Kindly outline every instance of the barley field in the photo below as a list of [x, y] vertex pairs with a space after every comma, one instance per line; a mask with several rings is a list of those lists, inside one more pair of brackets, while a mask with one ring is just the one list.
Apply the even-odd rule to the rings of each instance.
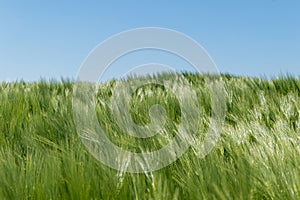
[[[128, 173], [109, 168], [93, 157], [82, 143], [73, 120], [72, 101], [74, 82], [69, 80], [54, 81], [25, 82], [21, 81], [8, 83], [4, 82], [0, 84], [0, 199], [193, 199], [295, 199], [300, 199], [300, 78], [287, 75], [271, 79], [253, 78], [223, 74], [225, 97], [226, 113], [219, 140], [210, 153], [203, 158], [197, 157], [197, 146], [192, 146], [178, 160], [164, 168], [153, 172], [137, 173]], [[110, 139], [117, 145], [125, 149], [136, 152], [152, 151], [160, 148], [169, 142], [176, 133], [176, 124], [180, 123], [181, 117], [180, 107], [175, 95], [158, 86], [147, 86], [138, 90], [134, 93], [130, 102], [130, 113], [135, 123], [143, 125], [149, 123], [148, 109], [157, 102], [165, 108], [167, 117], [163, 133], [152, 138], [142, 139], [133, 138], [122, 131], [115, 120], [108, 104], [112, 95], [112, 91], [117, 81], [123, 81], [125, 85], [127, 80], [113, 80], [100, 85], [97, 94], [96, 110], [99, 123], [104, 129]], [[199, 124], [199, 139], [209, 127], [209, 120], [211, 113], [210, 93], [204, 83], [204, 75], [184, 73], [184, 75], [195, 91], [201, 109], [193, 111], [201, 113]], [[169, 78], [165, 73], [161, 78]]]

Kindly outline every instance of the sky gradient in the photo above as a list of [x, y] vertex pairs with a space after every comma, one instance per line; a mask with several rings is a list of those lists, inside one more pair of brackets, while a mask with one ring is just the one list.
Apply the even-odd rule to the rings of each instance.
[[44, 78], [48, 79], [53, 78], [59, 79], [63, 77], [75, 78], [81, 64], [93, 48], [108, 37], [125, 30], [142, 27], [162, 27], [176, 30], [190, 36], [203, 46], [215, 62], [220, 72], [240, 75], [273, 77], [282, 74], [290, 73], [296, 76], [300, 76], [300, 1], [285, 0], [217, 1], [213, 0], [193, 1], [149, 1], [144, 0], [138, 1], [98, 1], [50, 1], [42, 3], [41, 1], [0, 1], [0, 81], [22, 80], [29, 81], [35, 81]]

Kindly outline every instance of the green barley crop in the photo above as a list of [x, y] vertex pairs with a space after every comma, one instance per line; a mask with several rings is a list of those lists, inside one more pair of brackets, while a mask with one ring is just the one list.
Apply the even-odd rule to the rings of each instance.
[[[188, 151], [174, 163], [158, 171], [138, 174], [123, 173], [105, 166], [91, 155], [82, 143], [76, 131], [72, 110], [72, 94], [74, 82], [66, 80], [60, 82], [52, 81], [42, 81], [35, 83], [26, 83], [22, 81], [11, 83], [3, 82], [0, 86], [0, 199], [300, 199], [300, 78], [285, 76], [270, 80], [257, 78], [237, 77], [224, 74], [222, 78], [225, 84], [226, 102], [226, 115], [220, 141], [206, 157], [201, 159], [196, 156], [196, 147], [190, 147]], [[131, 151], [150, 151], [163, 147], [176, 133], [176, 123], [180, 122], [181, 111], [175, 96], [159, 86], [152, 85], [136, 90], [132, 97], [130, 114], [135, 122], [142, 125], [149, 123], [148, 111], [151, 105], [158, 103], [165, 107], [167, 118], [164, 135], [148, 139], [134, 139], [123, 132], [115, 121], [108, 105], [116, 80], [100, 85], [97, 95], [97, 114], [99, 122], [106, 132], [108, 137], [116, 144]], [[184, 74], [185, 78], [190, 82], [196, 92], [201, 109], [202, 117], [199, 123], [199, 132], [204, 132], [208, 129], [211, 110], [210, 94], [204, 84], [203, 75]], [[166, 73], [160, 78], [169, 78]]]

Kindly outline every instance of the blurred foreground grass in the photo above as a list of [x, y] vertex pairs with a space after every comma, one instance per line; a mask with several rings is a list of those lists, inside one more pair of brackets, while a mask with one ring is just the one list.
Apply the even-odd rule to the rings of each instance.
[[[167, 167], [155, 172], [139, 174], [121, 173], [102, 164], [90, 155], [77, 134], [73, 120], [72, 105], [72, 93], [73, 85], [72, 81], [27, 83], [21, 81], [14, 83], [1, 83], [0, 88], [0, 199], [300, 199], [300, 79], [287, 76], [270, 80], [222, 75], [225, 84], [227, 113], [220, 140], [211, 153], [201, 160], [195, 154], [195, 148], [191, 147], [181, 158]], [[114, 120], [107, 104], [110, 98], [115, 81], [101, 85], [98, 95], [97, 112], [99, 121], [115, 144], [133, 151], [153, 150], [152, 147], [161, 148], [168, 140], [156, 145], [157, 139], [133, 139], [122, 132]], [[142, 89], [139, 94], [133, 95], [130, 112], [135, 122], [143, 125], [149, 123], [148, 109], [154, 102], [160, 103], [166, 108], [168, 119], [166, 123], [167, 135], [172, 136], [176, 133], [175, 124], [180, 121], [180, 109], [175, 97], [158, 87], [150, 89], [153, 93], [141, 95]], [[196, 91], [201, 110], [202, 117], [199, 123], [199, 132], [203, 133], [208, 129], [210, 112], [210, 97], [204, 85], [203, 76], [191, 74], [184, 74]]]

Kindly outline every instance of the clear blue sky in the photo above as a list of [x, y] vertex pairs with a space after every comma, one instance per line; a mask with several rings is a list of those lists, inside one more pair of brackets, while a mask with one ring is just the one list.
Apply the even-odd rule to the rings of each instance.
[[47, 78], [75, 77], [80, 66], [91, 50], [98, 44], [110, 36], [119, 32], [133, 28], [153, 26], [174, 29], [190, 36], [203, 46], [214, 60], [221, 72], [254, 76], [259, 75], [275, 76], [281, 73], [289, 73], [300, 76], [300, 1], [294, 0], [263, 0], [217, 1], [213, 0], [185, 1], [166, 0], [156, 1], [145, 0], [135, 1], [47, 1], [0, 1], [0, 80], [12, 80], [16, 79], [33, 80], [39, 80], [41, 76]]

